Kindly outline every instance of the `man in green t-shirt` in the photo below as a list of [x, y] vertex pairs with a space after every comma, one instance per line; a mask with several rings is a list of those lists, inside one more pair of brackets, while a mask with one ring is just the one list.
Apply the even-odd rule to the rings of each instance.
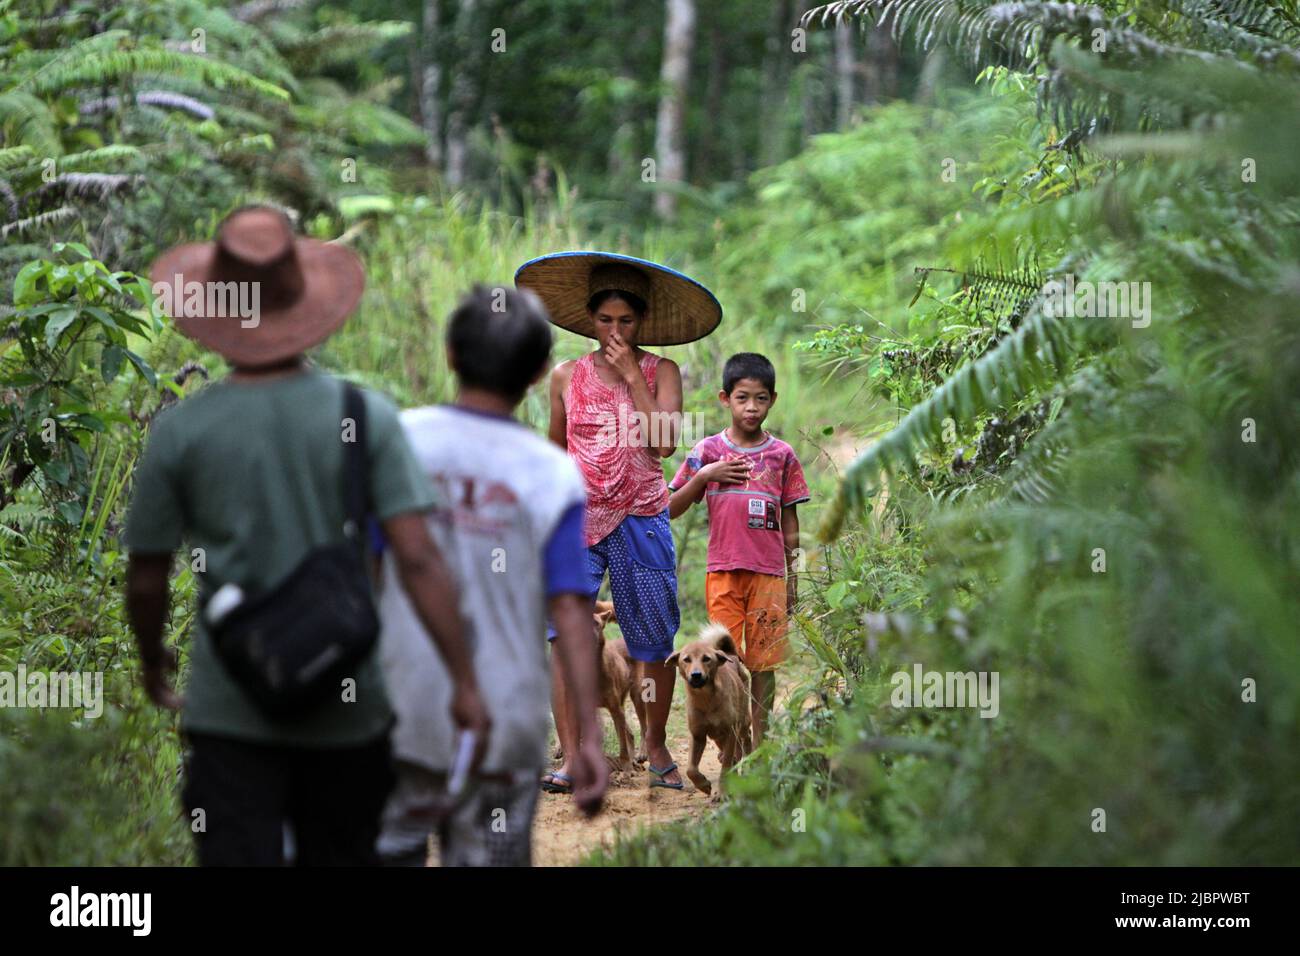
[[[372, 864], [380, 815], [393, 782], [388, 739], [393, 719], [375, 653], [360, 662], [334, 699], [287, 718], [267, 717], [218, 657], [202, 614], [195, 615], [189, 684], [183, 704], [169, 685], [176, 653], [161, 640], [169, 602], [168, 579], [174, 553], [185, 541], [188, 559], [209, 596], [230, 583], [251, 594], [275, 588], [315, 549], [346, 542], [342, 475], [349, 424], [343, 413], [343, 382], [309, 367], [302, 354], [334, 332], [355, 308], [365, 282], [361, 263], [347, 247], [295, 237], [284, 215], [264, 206], [237, 210], [220, 227], [216, 242], [181, 246], [162, 255], [150, 270], [156, 294], [181, 331], [221, 354], [233, 368], [229, 376], [158, 415], [136, 473], [124, 540], [130, 552], [126, 606], [141, 650], [145, 690], [158, 705], [182, 710], [182, 728], [189, 744], [184, 799], [203, 865], [280, 865], [288, 828], [299, 865]], [[401, 581], [453, 679], [450, 709], [457, 726], [476, 732], [482, 755], [490, 725], [462, 633], [455, 589], [422, 517], [436, 499], [410, 450], [391, 402], [366, 392], [365, 458], [370, 512], [380, 522], [397, 561]]]

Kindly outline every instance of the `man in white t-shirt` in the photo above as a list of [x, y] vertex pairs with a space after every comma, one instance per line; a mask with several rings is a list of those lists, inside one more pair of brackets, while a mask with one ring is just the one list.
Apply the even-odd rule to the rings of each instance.
[[423, 864], [428, 833], [437, 829], [442, 865], [530, 865], [531, 826], [538, 793], [536, 781], [545, 764], [550, 694], [546, 633], [548, 616], [559, 632], [554, 647], [584, 722], [583, 747], [576, 765], [574, 801], [588, 815], [599, 811], [608, 778], [596, 716], [597, 672], [583, 535], [585, 491], [579, 472], [566, 454], [511, 416], [527, 389], [546, 372], [553, 338], [543, 305], [530, 291], [476, 287], [453, 312], [447, 330], [447, 356], [459, 382], [454, 405], [410, 409], [400, 416], [417, 461], [438, 491], [439, 504], [429, 514], [430, 530], [458, 584], [465, 635], [493, 727], [487, 755], [455, 804], [444, 794], [459, 743], [447, 709], [451, 683], [386, 558], [380, 610], [383, 623], [381, 658], [398, 723], [392, 736], [399, 781], [387, 808], [378, 847], [382, 858], [393, 864]]

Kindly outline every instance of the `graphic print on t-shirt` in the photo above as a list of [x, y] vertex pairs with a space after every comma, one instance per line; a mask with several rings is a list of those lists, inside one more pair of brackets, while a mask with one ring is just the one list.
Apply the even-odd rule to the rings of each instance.
[[779, 521], [777, 515], [776, 503], [770, 499], [753, 497], [749, 498], [747, 526], [751, 529], [760, 530], [779, 530]]
[[479, 476], [439, 471], [430, 475], [431, 482], [447, 505], [451, 521], [457, 529], [470, 533], [489, 535], [498, 534], [521, 520], [521, 509], [518, 497], [508, 483]]

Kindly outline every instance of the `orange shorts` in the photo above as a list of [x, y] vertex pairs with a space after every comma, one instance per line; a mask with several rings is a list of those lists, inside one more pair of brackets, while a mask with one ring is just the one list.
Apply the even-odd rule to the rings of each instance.
[[773, 671], [785, 658], [788, 650], [785, 577], [745, 570], [730, 570], [706, 573], [706, 603], [709, 617], [725, 625], [730, 631], [746, 667], [752, 672]]

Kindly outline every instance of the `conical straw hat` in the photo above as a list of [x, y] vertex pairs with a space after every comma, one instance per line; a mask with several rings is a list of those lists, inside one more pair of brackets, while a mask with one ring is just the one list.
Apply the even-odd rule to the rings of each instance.
[[516, 286], [533, 290], [544, 301], [554, 325], [593, 339], [595, 333], [585, 305], [594, 293], [608, 289], [618, 289], [636, 294], [647, 302], [647, 314], [638, 332], [636, 344], [654, 346], [685, 344], [707, 336], [719, 325], [723, 311], [716, 297], [700, 283], [677, 271], [643, 259], [608, 252], [572, 251], [551, 254], [533, 259], [520, 266], [515, 275]]

